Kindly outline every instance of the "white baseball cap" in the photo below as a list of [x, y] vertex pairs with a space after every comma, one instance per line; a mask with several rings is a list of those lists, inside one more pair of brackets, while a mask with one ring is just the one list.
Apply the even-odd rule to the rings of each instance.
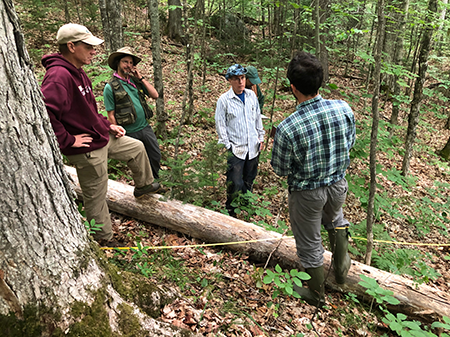
[[69, 42], [69, 41], [74, 42], [81, 41], [87, 44], [92, 45], [98, 45], [104, 42], [104, 41], [96, 37], [84, 26], [77, 24], [70, 23], [64, 25], [58, 30], [56, 38], [58, 44], [65, 44]]

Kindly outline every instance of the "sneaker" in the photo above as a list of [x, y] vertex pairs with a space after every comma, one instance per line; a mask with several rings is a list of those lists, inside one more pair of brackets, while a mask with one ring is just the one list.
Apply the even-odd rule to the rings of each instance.
[[139, 188], [135, 187], [134, 192], [135, 199], [136, 198], [140, 198], [147, 194], [153, 194], [159, 191], [160, 191], [161, 187], [159, 183], [157, 182], [153, 182], [152, 184]]

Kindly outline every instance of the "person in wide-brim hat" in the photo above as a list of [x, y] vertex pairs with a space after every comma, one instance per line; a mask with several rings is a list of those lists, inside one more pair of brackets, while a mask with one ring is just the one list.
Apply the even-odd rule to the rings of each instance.
[[138, 56], [134, 55], [132, 49], [129, 47], [124, 47], [119, 49], [115, 52], [111, 53], [108, 58], [108, 64], [110, 68], [116, 71], [117, 71], [117, 67], [120, 60], [122, 58], [126, 56], [131, 56], [133, 59], [133, 63], [135, 67], [141, 60]]

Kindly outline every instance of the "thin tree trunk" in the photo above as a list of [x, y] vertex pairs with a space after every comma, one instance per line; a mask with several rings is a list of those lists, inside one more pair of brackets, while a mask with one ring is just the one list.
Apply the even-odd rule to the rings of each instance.
[[[0, 40], [0, 77], [5, 79], [0, 92], [0, 147], [2, 158], [0, 165], [0, 219], [0, 315], [3, 323], [7, 317], [9, 324], [1, 326], [1, 334], [8, 336], [30, 336], [31, 331], [42, 336], [61, 336], [69, 331], [74, 334], [81, 329], [86, 336], [104, 336], [129, 334], [134, 332], [122, 329], [122, 319], [133, 320], [136, 324], [135, 337], [144, 331], [153, 336], [185, 336], [188, 332], [151, 318], [134, 304], [125, 300], [115, 289], [128, 288], [122, 282], [123, 278], [105, 262], [105, 258], [90, 240], [74, 201], [74, 194], [63, 166], [61, 154], [25, 47], [23, 35], [11, 0], [0, 0], [0, 30], [4, 38]], [[164, 293], [148, 283], [146, 296], [155, 300], [146, 302], [158, 317], [163, 304]], [[145, 278], [137, 278], [140, 286], [146, 283]], [[84, 310], [74, 310], [75, 306]], [[130, 294], [134, 297], [133, 289]]]
[[265, 17], [265, 9], [263, 4], [263, 0], [260, 0], [261, 16], [261, 22], [262, 22], [261, 26], [263, 41], [265, 38], [265, 30], [266, 26]]
[[162, 137], [163, 139], [167, 138], [167, 130], [166, 123], [168, 120], [168, 116], [165, 111], [164, 106], [164, 88], [162, 71], [161, 48], [160, 25], [159, 21], [158, 0], [149, 0], [148, 6], [149, 10], [149, 16], [152, 34], [152, 51], [154, 75], [154, 86], [160, 96], [156, 100], [156, 118], [157, 122], [156, 129], [156, 135]]
[[99, 0], [99, 6], [101, 14], [105, 44], [106, 50], [110, 52], [116, 51], [124, 46], [123, 32], [122, 25], [122, 8], [120, 0]]
[[65, 20], [67, 23], [71, 22], [71, 18], [69, 8], [69, 1], [64, 1], [64, 6]]
[[320, 40], [320, 4], [319, 0], [313, 0], [314, 2], [314, 13], [315, 31], [314, 29], [315, 35], [315, 39], [314, 37], [316, 52], [316, 57], [320, 60], [321, 45]]
[[374, 203], [377, 183], [376, 179], [377, 151], [379, 117], [378, 107], [380, 88], [381, 57], [382, 55], [383, 41], [385, 33], [384, 1], [385, 0], [378, 0], [378, 26], [377, 30], [378, 40], [374, 57], [375, 61], [374, 80], [374, 87], [372, 101], [372, 114], [373, 118], [372, 125], [370, 149], [370, 185], [368, 202], [366, 227], [367, 231], [367, 244], [365, 258], [365, 264], [370, 265], [373, 247], [373, 234], [374, 212]]
[[[422, 30], [416, 41], [414, 51], [410, 72], [413, 73], [415, 72], [417, 62], [417, 58], [419, 54], [420, 48], [421, 48], [420, 43], [424, 38], [423, 34], [424, 34], [423, 30]], [[413, 80], [411, 77], [408, 81], [408, 84], [406, 92], [406, 96], [410, 97], [412, 85], [411, 84]], [[424, 31], [426, 28], [425, 26]]]
[[206, 53], [206, 28], [210, 26], [210, 14], [215, 4], [214, 0], [211, 0], [209, 4], [208, 14], [209, 14], [207, 18], [206, 13], [206, 8], [203, 12], [202, 17], [203, 15], [202, 38], [201, 50], [202, 70], [202, 87], [204, 87], [206, 82], [206, 68], [207, 64]]
[[443, 31], [444, 22], [446, 15], [448, 3], [448, 0], [441, 0], [442, 5], [442, 9], [440, 14], [439, 21], [438, 33], [440, 37], [439, 36], [439, 41], [436, 49], [438, 50], [439, 54], [440, 56], [442, 52], [442, 46], [444, 45], [445, 41], [445, 34]]
[[[194, 17], [194, 24], [189, 23], [188, 18], [188, 11], [187, 4], [184, 5], [185, 11], [185, 21], [187, 26], [186, 31], [186, 38], [188, 42], [186, 48], [186, 56], [187, 76], [185, 90], [183, 97], [182, 104], [182, 112], [181, 124], [191, 124], [193, 116], [193, 72], [194, 54], [193, 50], [195, 46], [196, 41], [196, 37], [197, 31], [196, 26], [198, 11], [198, 2], [202, 0], [197, 0]], [[187, 105], [186, 103], [189, 98], [189, 102]], [[181, 127], [179, 131], [181, 133]]]
[[419, 61], [419, 67], [418, 76], [415, 83], [414, 90], [413, 101], [412, 99], [408, 122], [408, 126], [405, 145], [405, 153], [402, 164], [402, 175], [407, 176], [409, 172], [410, 161], [416, 136], [416, 129], [418, 122], [420, 109], [423, 93], [423, 85], [425, 80], [428, 64], [427, 64], [433, 31], [431, 24], [433, 21], [434, 16], [437, 11], [437, 0], [429, 0], [428, 13], [425, 24], [418, 61]]
[[298, 25], [298, 21], [300, 16], [300, 7], [298, 8], [294, 8], [293, 18], [293, 22], [292, 33], [291, 43], [290, 48], [291, 46], [290, 56], [291, 60], [294, 55], [297, 44]]
[[[404, 28], [408, 14], [409, 6], [409, 0], [404, 0], [402, 8], [400, 9], [401, 17], [399, 18], [398, 31], [397, 37], [395, 43], [395, 48], [392, 62], [397, 65], [401, 63], [401, 57], [403, 49], [403, 34]], [[400, 84], [398, 83], [399, 75], [394, 76], [393, 84], [394, 88], [393, 92], [392, 105], [392, 115], [391, 113], [390, 123], [394, 125], [398, 125], [398, 118], [400, 106], [400, 103], [396, 97], [400, 94], [401, 90]]]
[[316, 25], [318, 23], [320, 32], [315, 34], [320, 34], [316, 37], [320, 43], [319, 50], [318, 58], [322, 64], [323, 70], [323, 85], [329, 82], [329, 71], [328, 52], [327, 48], [328, 42], [327, 43], [328, 37], [328, 29], [325, 23], [328, 17], [328, 0], [316, 0], [319, 4], [316, 10], [318, 17], [318, 21], [316, 21]]

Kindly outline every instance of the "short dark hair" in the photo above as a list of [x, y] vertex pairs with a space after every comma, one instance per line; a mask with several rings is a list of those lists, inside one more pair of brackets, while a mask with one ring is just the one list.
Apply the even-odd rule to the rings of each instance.
[[[59, 52], [64, 55], [65, 53], [66, 55], [69, 51], [67, 44], [67, 43], [65, 44], [59, 44]], [[72, 43], [75, 45], [77, 45], [83, 41], [76, 41]]]
[[289, 64], [287, 72], [287, 77], [292, 85], [305, 96], [309, 96], [315, 94], [317, 94], [323, 80], [323, 69], [319, 60], [313, 55], [309, 53], [301, 51], [295, 55]]

